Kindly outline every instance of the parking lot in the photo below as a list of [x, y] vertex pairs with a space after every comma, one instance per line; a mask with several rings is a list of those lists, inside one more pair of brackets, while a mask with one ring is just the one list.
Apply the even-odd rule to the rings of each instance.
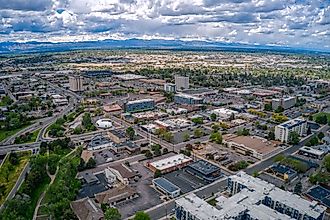
[[137, 182], [130, 185], [138, 192], [139, 196], [138, 198], [116, 205], [122, 215], [122, 218], [126, 218], [133, 215], [138, 211], [145, 210], [162, 203], [163, 202], [161, 199], [162, 194], [155, 190], [152, 186], [153, 173], [148, 169], [141, 163], [136, 162], [131, 164], [131, 169], [139, 172], [141, 178]]
[[188, 173], [183, 169], [184, 170], [178, 170], [164, 175], [163, 177], [168, 180], [172, 183], [180, 188], [182, 193], [186, 193], [194, 190], [201, 187], [206, 185], [207, 183], [200, 179]]

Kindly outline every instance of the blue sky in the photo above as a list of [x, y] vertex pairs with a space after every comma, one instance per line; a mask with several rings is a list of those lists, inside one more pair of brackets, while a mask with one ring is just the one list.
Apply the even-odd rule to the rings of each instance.
[[53, 42], [133, 38], [150, 39], [156, 38], [167, 39], [202, 40], [256, 44], [279, 45], [307, 48], [314, 48], [330, 50], [330, 0], [0, 0], [0, 41], [49, 41]]

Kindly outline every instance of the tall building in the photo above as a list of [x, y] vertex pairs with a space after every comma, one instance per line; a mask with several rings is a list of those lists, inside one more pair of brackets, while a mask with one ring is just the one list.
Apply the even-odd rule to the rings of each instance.
[[176, 91], [176, 85], [172, 83], [165, 83], [164, 86], [164, 91], [166, 92], [175, 93]]
[[75, 92], [79, 92], [84, 90], [83, 85], [83, 77], [81, 76], [69, 76], [69, 84], [70, 90]]
[[177, 104], [195, 105], [203, 104], [203, 98], [198, 97], [186, 94], [180, 93], [181, 94], [176, 94], [174, 97], [174, 102]]
[[296, 97], [281, 97], [283, 98], [272, 99], [272, 109], [275, 110], [280, 106], [284, 108], [282, 109], [288, 109], [292, 107], [296, 104]]
[[175, 81], [176, 89], [179, 91], [186, 90], [184, 89], [189, 89], [189, 77], [179, 76], [175, 76]]
[[127, 102], [124, 107], [126, 112], [138, 112], [143, 111], [150, 110], [154, 109], [155, 105], [155, 101], [152, 99], [143, 99], [139, 100], [136, 100]]
[[304, 134], [307, 130], [307, 121], [303, 119], [297, 118], [283, 123], [279, 125], [275, 126], [275, 138], [276, 140], [280, 140], [282, 142], [288, 142], [289, 140], [289, 134], [292, 132], [297, 132], [299, 136], [303, 136]]
[[288, 220], [292, 219], [303, 220], [322, 220], [325, 214], [326, 207], [322, 205], [318, 205], [317, 201], [310, 201], [298, 196], [298, 195], [280, 189], [275, 186], [260, 179], [250, 176], [243, 172], [240, 172], [235, 175], [229, 177], [227, 183], [227, 194], [231, 195], [230, 197], [226, 196], [220, 196], [216, 198], [216, 203], [215, 207], [209, 204], [205, 201], [194, 194], [190, 194], [175, 201], [176, 204], [175, 209], [176, 219], [181, 220], [199, 219], [228, 220], [234, 220], [256, 219], [260, 220], [269, 219], [275, 219]]

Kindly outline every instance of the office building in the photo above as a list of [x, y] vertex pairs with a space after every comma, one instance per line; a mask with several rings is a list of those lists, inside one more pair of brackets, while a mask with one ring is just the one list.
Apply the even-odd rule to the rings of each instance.
[[69, 86], [70, 90], [75, 92], [79, 92], [84, 90], [83, 85], [83, 77], [81, 76], [69, 76]]
[[297, 132], [299, 136], [303, 136], [307, 130], [307, 121], [303, 119], [297, 118], [296, 118], [283, 123], [279, 125], [275, 126], [275, 139], [280, 141], [283, 142], [288, 142], [289, 140], [289, 134], [292, 132]]
[[203, 98], [198, 97], [191, 95], [180, 93], [181, 94], [176, 94], [174, 97], [174, 101], [176, 104], [193, 105], [198, 105], [203, 104]]
[[175, 76], [175, 81], [176, 89], [179, 91], [186, 90], [184, 89], [189, 89], [189, 77], [179, 76]]
[[216, 198], [216, 205], [215, 207], [209, 204], [205, 201], [194, 194], [190, 194], [175, 201], [175, 215], [176, 219], [181, 220], [195, 219], [234, 220], [256, 219], [260, 220], [269, 219], [276, 219], [287, 220], [292, 219], [303, 220], [307, 219], [312, 220], [319, 220], [323, 219], [325, 213], [326, 207], [322, 205], [318, 205], [317, 201], [308, 201], [297, 195], [280, 189], [269, 183], [257, 178], [250, 176], [243, 172], [239, 172], [239, 173], [228, 178], [227, 187], [228, 192], [231, 196], [230, 197], [220, 196]]
[[124, 108], [126, 112], [131, 112], [129, 113], [136, 112], [145, 111], [149, 110], [153, 110], [155, 107], [155, 101], [152, 99], [142, 99], [140, 100], [130, 101], [125, 104]]
[[152, 180], [153, 184], [155, 187], [166, 195], [170, 197], [170, 198], [174, 198], [179, 196], [180, 194], [180, 188], [169, 181], [166, 179], [161, 177]]
[[284, 98], [280, 98], [272, 99], [272, 109], [275, 110], [279, 107], [281, 106], [284, 109], [288, 109], [292, 107], [296, 104], [296, 97], [282, 97]]
[[310, 147], [304, 146], [303, 147], [299, 149], [298, 154], [311, 158], [321, 160], [328, 152], [328, 150], [320, 148], [317, 147], [319, 146], [314, 147]]
[[176, 85], [171, 83], [165, 83], [164, 86], [164, 90], [165, 92], [174, 93], [176, 92]]

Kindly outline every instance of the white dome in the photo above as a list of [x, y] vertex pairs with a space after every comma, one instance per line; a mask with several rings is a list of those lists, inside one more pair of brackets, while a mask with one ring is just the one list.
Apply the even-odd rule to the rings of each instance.
[[110, 119], [99, 119], [96, 123], [97, 127], [100, 128], [110, 128], [112, 127], [112, 123]]

